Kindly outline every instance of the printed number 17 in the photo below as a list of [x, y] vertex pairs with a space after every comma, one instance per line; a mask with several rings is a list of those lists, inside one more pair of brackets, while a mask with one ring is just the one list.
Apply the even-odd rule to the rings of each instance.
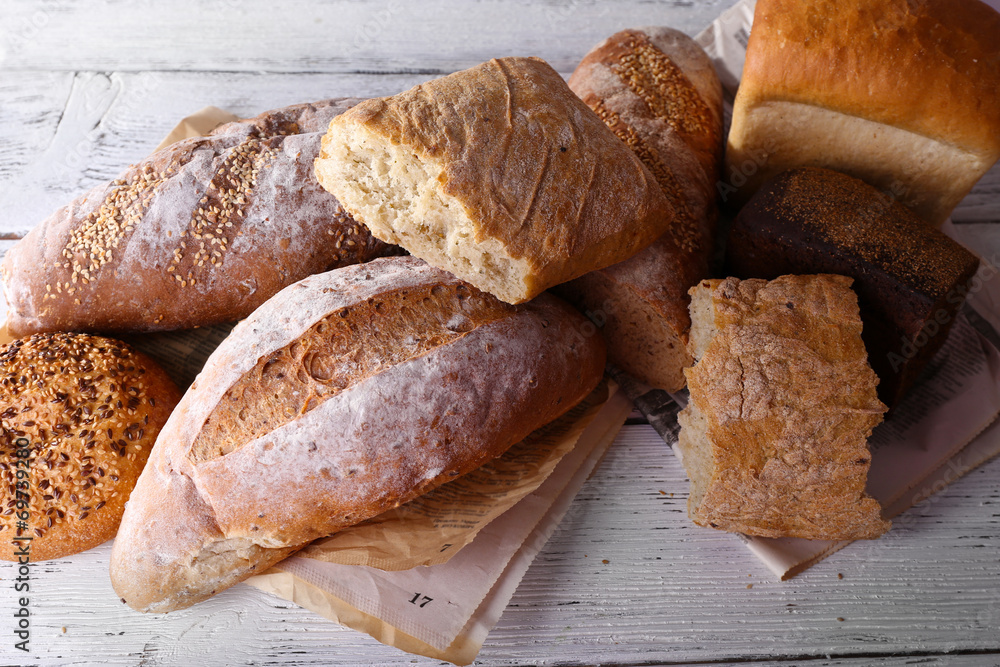
[[421, 608], [425, 607], [425, 606], [434, 599], [422, 594], [418, 593], [417, 592], [409, 602], [412, 604], [418, 604]]

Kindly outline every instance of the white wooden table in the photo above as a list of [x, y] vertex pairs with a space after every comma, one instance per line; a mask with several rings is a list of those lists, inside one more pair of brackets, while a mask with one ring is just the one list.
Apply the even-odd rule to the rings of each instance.
[[[476, 662], [481, 665], [706, 664], [757, 661], [778, 665], [1000, 665], [1000, 459], [981, 467], [913, 510], [883, 540], [854, 544], [791, 581], [777, 582], [733, 536], [693, 526], [686, 517], [687, 481], [680, 465], [648, 425], [633, 419], [572, 505], [559, 529], [530, 568]], [[394, 94], [418, 82], [502, 55], [538, 55], [567, 75], [589, 47], [620, 28], [662, 23], [695, 35], [731, 1], [437, 0], [430, 2], [336, 0], [328, 2], [241, 0], [130, 1], [0, 0], [0, 234], [7, 246], [54, 209], [148, 153], [178, 119], [210, 103], [245, 116], [287, 104], [338, 96]], [[141, 615], [120, 604], [108, 581], [109, 544], [75, 557], [35, 565], [31, 573], [31, 655], [14, 650], [15, 567], [0, 565], [0, 664], [135, 665], [402, 665], [434, 663], [399, 651], [243, 584], [193, 608], [167, 615]], [[955, 214], [984, 248], [1000, 249], [1000, 173], [995, 169]]]

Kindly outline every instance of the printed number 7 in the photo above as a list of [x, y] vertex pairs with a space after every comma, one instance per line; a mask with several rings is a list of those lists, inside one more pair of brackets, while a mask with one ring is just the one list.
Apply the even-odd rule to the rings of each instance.
[[412, 604], [418, 604], [421, 608], [426, 606], [430, 602], [434, 599], [422, 594], [418, 593], [417, 592], [409, 602]]

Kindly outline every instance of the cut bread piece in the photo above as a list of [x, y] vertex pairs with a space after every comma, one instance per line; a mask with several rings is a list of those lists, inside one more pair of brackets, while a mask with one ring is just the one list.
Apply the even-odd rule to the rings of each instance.
[[351, 114], [331, 123], [314, 168], [319, 182], [380, 239], [392, 239], [412, 254], [512, 304], [527, 301], [549, 287], [628, 258], [650, 244], [670, 227], [674, 214], [652, 174], [544, 61], [534, 58], [504, 58], [425, 83], [397, 96], [364, 101]]
[[685, 371], [691, 398], [679, 417], [681, 428], [678, 446], [691, 482], [689, 513], [695, 524], [758, 536], [840, 540], [878, 537], [889, 528], [877, 501], [864, 493], [871, 456], [866, 441], [887, 408], [876, 397], [877, 378], [867, 362], [857, 304], [850, 278], [832, 275], [782, 276], [773, 281], [728, 279], [704, 281], [691, 290], [691, 351], [698, 363]]

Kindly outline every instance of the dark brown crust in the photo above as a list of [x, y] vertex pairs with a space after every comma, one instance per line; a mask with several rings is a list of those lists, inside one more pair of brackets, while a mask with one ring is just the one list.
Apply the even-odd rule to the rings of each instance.
[[711, 289], [715, 327], [718, 331], [698, 363], [686, 371], [692, 404], [706, 417], [714, 469], [700, 506], [691, 508], [693, 521], [701, 525], [758, 536], [840, 540], [877, 537], [888, 529], [878, 502], [864, 493], [870, 461], [867, 439], [886, 408], [876, 399], [876, 377], [866, 362], [856, 298], [850, 287], [851, 280], [841, 275], [785, 276], [773, 281], [728, 279], [706, 282], [692, 289]]
[[771, 279], [784, 274], [833, 273], [853, 277], [864, 324], [863, 336], [871, 364], [880, 379], [879, 398], [891, 407], [899, 401], [946, 339], [979, 262], [973, 254], [886, 195], [855, 178], [826, 169], [805, 168], [786, 171], [764, 185], [738, 215], [731, 230], [726, 254], [729, 271], [738, 277]]
[[[546, 294], [518, 307], [475, 307], [466, 313], [457, 279], [412, 257], [389, 258], [310, 277], [284, 290], [242, 322], [215, 352], [163, 431], [129, 505], [112, 554], [112, 583], [128, 604], [143, 611], [167, 611], [188, 606], [240, 580], [308, 542], [400, 504], [482, 464], [575, 405], [595, 387], [604, 373], [604, 347], [598, 336], [586, 336], [586, 321], [567, 305]], [[225, 454], [192, 451], [205, 422], [231, 387], [241, 385], [243, 405], [250, 411], [273, 399], [268, 380], [256, 381], [259, 362], [298, 340], [328, 315], [350, 309], [365, 312], [399, 297], [401, 289], [418, 298], [411, 308], [433, 311], [432, 316], [410, 315], [429, 322], [426, 334], [433, 337], [443, 321], [460, 330], [460, 336], [443, 336], [438, 344], [413, 356], [388, 353], [384, 367], [358, 381], [348, 368], [336, 369], [332, 383], [346, 386], [318, 405], [253, 440], [217, 443]], [[330, 335], [344, 335], [331, 348], [358, 347], [383, 334], [403, 345], [413, 333], [399, 323], [407, 311], [402, 306], [395, 318], [357, 318], [348, 333], [329, 328]], [[234, 404], [222, 407], [219, 419], [238, 409]], [[222, 436], [243, 438], [244, 432], [235, 428]], [[368, 371], [380, 365], [375, 358], [363, 362]]]
[[[0, 559], [18, 561], [19, 547], [29, 546], [31, 562], [68, 556], [94, 547], [115, 536], [124, 507], [144, 465], [158, 433], [181, 396], [176, 387], [155, 362], [120, 341], [79, 334], [54, 333], [19, 339], [0, 348], [0, 474], [3, 488], [0, 516]], [[13, 538], [22, 536], [31, 542], [17, 542]], [[30, 452], [25, 460], [17, 452]], [[22, 517], [27, 528], [18, 527]]]
[[513, 258], [526, 260], [530, 267], [523, 301], [556, 284], [629, 257], [653, 241], [668, 228], [673, 214], [649, 171], [575, 94], [548, 64], [537, 58], [502, 58], [422, 84], [397, 96], [364, 101], [336, 119], [335, 124], [361, 125], [388, 142], [409, 146], [426, 159], [444, 163], [444, 192], [460, 201], [477, 226], [476, 239], [498, 239]]
[[312, 166], [326, 122], [358, 100], [332, 100], [271, 111], [252, 119], [223, 125], [208, 137], [188, 139], [169, 146], [126, 170], [118, 180], [90, 191], [42, 222], [6, 254], [1, 269], [9, 305], [8, 325], [13, 336], [42, 331], [146, 332], [206, 326], [241, 319], [287, 284], [317, 272], [400, 251], [373, 238], [315, 181]]
[[[683, 388], [682, 366], [690, 364], [691, 358], [681, 354], [681, 364], [668, 369], [648, 364], [644, 358], [657, 353], [646, 341], [658, 339], [665, 348], [684, 349], [689, 322], [687, 290], [708, 275], [716, 211], [715, 190], [721, 159], [722, 107], [721, 87], [709, 58], [690, 38], [668, 28], [647, 28], [618, 32], [588, 53], [570, 78], [569, 85], [639, 157], [655, 176], [674, 214], [670, 227], [658, 240], [629, 259], [584, 276], [555, 289], [582, 310], [603, 317], [610, 361], [647, 383], [673, 391]], [[655, 321], [624, 323], [621, 311], [645, 310]]]

